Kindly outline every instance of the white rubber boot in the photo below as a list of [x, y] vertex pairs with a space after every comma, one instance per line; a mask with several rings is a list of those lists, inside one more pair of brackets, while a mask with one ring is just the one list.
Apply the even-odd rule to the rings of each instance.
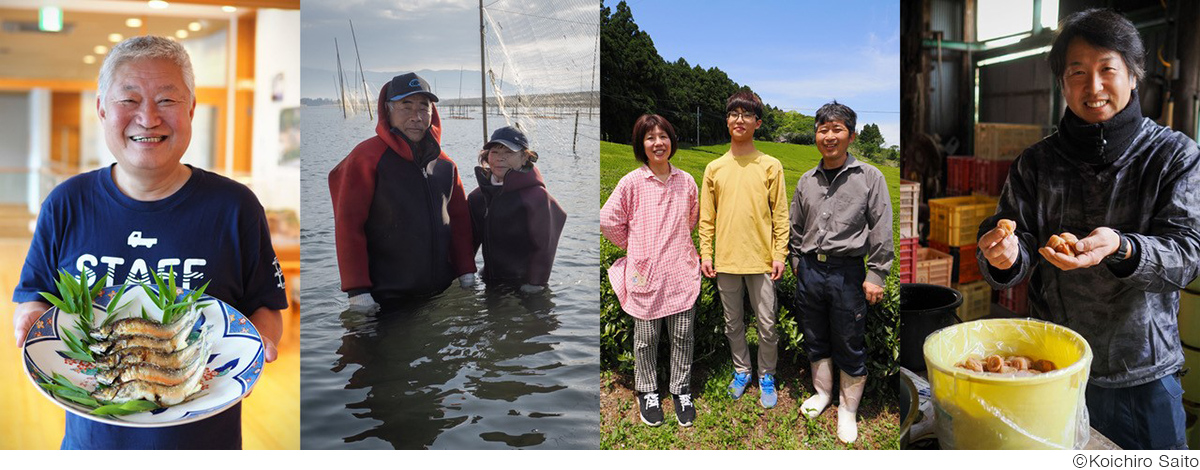
[[840, 400], [838, 408], [838, 417], [837, 436], [842, 442], [853, 443], [857, 438], [857, 431], [856, 414], [865, 386], [866, 376], [853, 377], [841, 371]]
[[814, 388], [816, 389], [816, 394], [804, 401], [801, 406], [803, 412], [808, 418], [812, 419], [818, 417], [831, 402], [832, 398], [833, 379], [831, 359], [827, 358], [812, 363], [812, 376]]

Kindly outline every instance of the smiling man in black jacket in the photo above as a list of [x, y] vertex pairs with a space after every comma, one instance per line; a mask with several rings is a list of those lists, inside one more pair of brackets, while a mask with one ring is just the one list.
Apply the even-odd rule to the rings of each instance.
[[[1184, 362], [1176, 317], [1180, 289], [1195, 278], [1200, 260], [1200, 150], [1194, 140], [1142, 117], [1136, 86], [1143, 73], [1145, 49], [1132, 22], [1109, 10], [1086, 10], [1064, 19], [1050, 54], [1050, 63], [1068, 107], [1056, 133], [1029, 148], [1013, 164], [995, 216], [980, 224], [978, 257], [989, 266], [983, 276], [995, 288], [1008, 288], [1030, 278], [1029, 300], [1032, 315], [1076, 330], [1089, 342], [1094, 354], [1086, 396], [1091, 425], [1125, 449], [1186, 449], [1179, 372]], [[1043, 247], [1051, 235], [1064, 232], [1080, 236], [1073, 257]], [[995, 228], [999, 218], [1015, 220], [1017, 227], [1013, 234]]]

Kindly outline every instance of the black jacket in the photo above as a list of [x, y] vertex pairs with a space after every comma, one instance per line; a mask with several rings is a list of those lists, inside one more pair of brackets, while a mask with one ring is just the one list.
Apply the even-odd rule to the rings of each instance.
[[508, 172], [502, 185], [492, 185], [489, 172], [477, 166], [476, 174], [479, 185], [468, 197], [474, 237], [474, 245], [477, 250], [482, 244], [484, 263], [480, 274], [485, 282], [544, 285], [548, 282], [558, 243], [567, 215], [553, 197], [548, 194], [539, 171], [534, 166], [527, 172], [512, 170]]
[[[1000, 198], [997, 214], [981, 223], [979, 237], [993, 228], [1001, 217], [1016, 221], [1020, 248], [1019, 261], [1004, 272], [988, 265], [981, 249], [976, 252], [986, 280], [995, 288], [1008, 288], [1030, 278], [1029, 299], [1032, 315], [1065, 326], [1083, 335], [1093, 350], [1091, 382], [1101, 387], [1129, 387], [1147, 383], [1178, 371], [1184, 365], [1177, 322], [1180, 290], [1197, 276], [1200, 259], [1200, 150], [1194, 140], [1142, 117], [1135, 93], [1126, 109], [1105, 123], [1087, 124], [1068, 111], [1057, 132], [1030, 147], [1014, 162]], [[1098, 227], [1114, 228], [1129, 237], [1136, 246], [1134, 259], [1115, 267], [1104, 263], [1090, 268], [1061, 271], [1036, 253], [1052, 234], [1068, 231], [1082, 238]]]

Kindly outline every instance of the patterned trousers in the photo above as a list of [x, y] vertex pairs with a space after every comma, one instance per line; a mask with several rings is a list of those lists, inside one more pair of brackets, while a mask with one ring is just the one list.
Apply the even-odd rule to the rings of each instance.
[[670, 337], [671, 347], [670, 375], [669, 392], [674, 395], [690, 393], [691, 367], [694, 343], [693, 328], [695, 312], [694, 307], [685, 311], [653, 320], [634, 319], [635, 389], [640, 393], [657, 391], [657, 362], [658, 342], [664, 323]]

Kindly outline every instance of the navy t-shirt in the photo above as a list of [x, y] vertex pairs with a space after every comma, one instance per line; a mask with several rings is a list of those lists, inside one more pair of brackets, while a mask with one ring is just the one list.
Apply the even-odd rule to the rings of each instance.
[[[150, 268], [162, 275], [173, 269], [182, 288], [196, 289], [211, 281], [205, 293], [226, 302], [248, 317], [260, 307], [281, 310], [287, 306], [282, 272], [272, 247], [264, 210], [250, 189], [227, 178], [193, 167], [190, 179], [173, 195], [154, 202], [137, 201], [121, 193], [112, 180], [111, 166], [72, 177], [54, 189], [42, 205], [33, 239], [13, 298], [13, 302], [44, 301], [39, 292], [55, 292], [54, 280], [60, 268], [76, 275], [86, 269], [90, 280], [107, 274], [107, 285], [150, 281]], [[216, 416], [190, 424], [163, 428], [143, 429], [102, 424], [68, 413], [62, 448], [126, 449], [133, 448], [239, 449], [241, 445], [240, 404]]]

